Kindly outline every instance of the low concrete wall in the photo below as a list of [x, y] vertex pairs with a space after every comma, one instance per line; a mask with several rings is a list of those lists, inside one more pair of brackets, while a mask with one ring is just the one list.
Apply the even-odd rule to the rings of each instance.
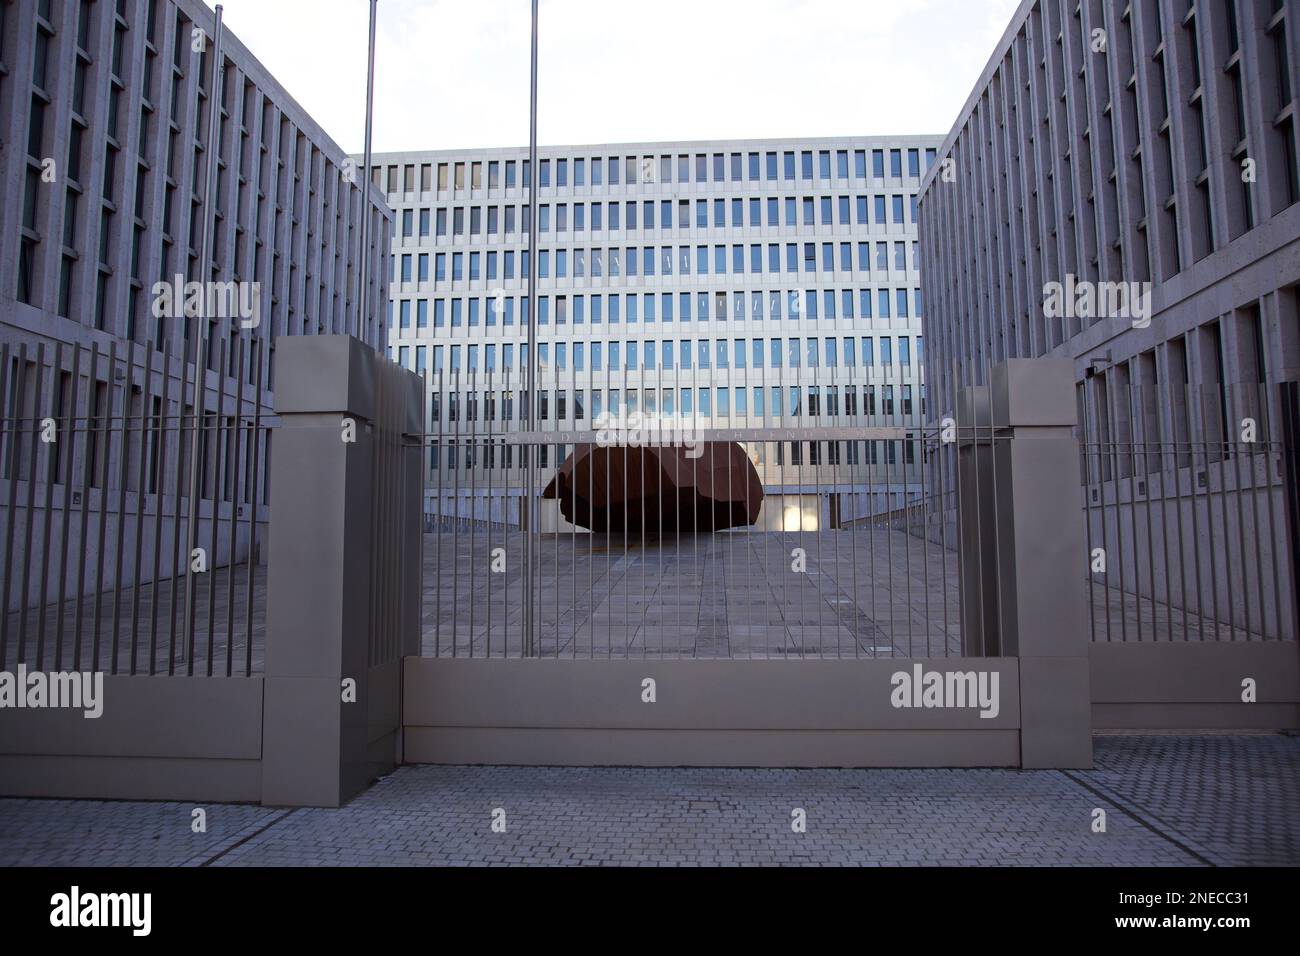
[[[1096, 642], [1089, 647], [1093, 729], [1300, 729], [1300, 648], [1295, 641], [1233, 642]], [[1248, 677], [1255, 681], [1256, 702], [1243, 702], [1243, 682]]]
[[[740, 661], [459, 660], [407, 657], [404, 676], [404, 751], [406, 763], [800, 767], [1015, 766], [1019, 764], [1019, 669], [1011, 659], [958, 660]], [[1000, 697], [997, 717], [984, 718], [973, 708], [896, 708], [891, 705], [892, 675], [901, 671], [911, 674], [915, 665], [934, 670], [984, 670], [998, 673]], [[644, 679], [655, 680], [655, 703], [642, 701]]]
[[6, 709], [0, 713], [0, 794], [19, 796], [255, 802], [261, 799], [263, 681], [259, 678], [104, 676], [102, 716], [88, 720], [79, 709]]

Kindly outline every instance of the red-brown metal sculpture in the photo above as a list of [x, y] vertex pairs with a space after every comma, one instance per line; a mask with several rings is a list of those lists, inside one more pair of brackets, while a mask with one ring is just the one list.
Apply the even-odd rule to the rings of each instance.
[[559, 500], [561, 512], [570, 523], [598, 532], [714, 531], [755, 524], [763, 497], [761, 481], [745, 450], [735, 442], [702, 442], [694, 446], [613, 446], [578, 444], [543, 492], [542, 498]]

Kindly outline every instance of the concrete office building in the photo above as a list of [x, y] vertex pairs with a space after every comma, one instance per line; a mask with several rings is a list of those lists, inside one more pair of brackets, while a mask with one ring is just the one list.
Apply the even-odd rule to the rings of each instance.
[[[1251, 458], [1244, 471], [1230, 447], [1253, 421], [1264, 444], [1279, 439], [1279, 383], [1300, 377], [1300, 220], [1296, 101], [1300, 6], [1295, 0], [1024, 0], [925, 177], [920, 198], [921, 283], [926, 304], [927, 369], [933, 419], [953, 409], [957, 389], [984, 383], [987, 369], [1005, 358], [1051, 355], [1072, 359], [1078, 384], [1081, 437], [1093, 451], [1085, 468], [1090, 544], [1109, 547], [1131, 574], [1123, 589], [1204, 611], [1199, 591], [1230, 607], [1257, 588], [1253, 573], [1239, 581], [1242, 566], [1256, 566], [1267, 581], [1248, 632], [1293, 634], [1285, 559], [1272, 561], [1285, 544], [1262, 527], [1282, 520], [1277, 456]], [[1154, 546], [1124, 532], [1129, 523], [1154, 527]], [[1209, 560], [1217, 581], [1191, 576]]]
[[[28, 477], [32, 454], [39, 457], [34, 475], [50, 475], [54, 496], [89, 494], [92, 514], [109, 501], [116, 522], [118, 484], [126, 485], [121, 514], [148, 513], [145, 547], [152, 549], [152, 522], [170, 523], [187, 510], [186, 482], [163, 478], [156, 462], [188, 471], [190, 450], [174, 425], [192, 417], [193, 366], [201, 318], [155, 316], [155, 284], [209, 280], [237, 289], [240, 304], [257, 308], [256, 326], [245, 315], [207, 315], [201, 521], [266, 505], [266, 489], [229, 473], [233, 462], [250, 462], [250, 430], [231, 428], [236, 416], [271, 407], [278, 336], [345, 332], [382, 348], [390, 215], [378, 190], [364, 192], [347, 156], [229, 31], [222, 31], [219, 96], [211, 90], [215, 13], [199, 0], [20, 0], [0, 4], [0, 188], [9, 201], [0, 205], [0, 341], [11, 348], [4, 373], [3, 416], [22, 428], [6, 428], [0, 463], [5, 484]], [[111, 429], [128, 420], [125, 441], [76, 442], [69, 456], [31, 441], [30, 422], [48, 415], [62, 422], [78, 416]], [[371, 269], [368, 308], [362, 315], [362, 215], [370, 217]], [[215, 196], [206, 196], [210, 111], [218, 106]], [[203, 231], [212, 220], [210, 276], [203, 276]], [[74, 375], [73, 345], [83, 348]], [[87, 471], [86, 448], [98, 457]], [[41, 559], [12, 553], [5, 560]], [[104, 568], [109, 585], [117, 569]]]
[[[649, 143], [548, 147], [538, 153], [538, 429], [589, 430], [605, 415], [654, 415], [704, 428], [844, 426], [916, 420], [924, 397], [921, 293], [916, 260], [916, 194], [938, 137], [847, 137], [843, 138]], [[528, 305], [529, 166], [525, 148], [381, 154], [371, 172], [395, 212], [389, 347], [394, 360], [429, 377], [431, 432], [478, 436], [522, 427]], [[899, 504], [915, 482], [915, 442], [746, 443], [768, 490], [802, 499], [793, 523], [809, 529]], [[449, 460], [431, 448], [427, 512], [482, 515], [488, 481], [519, 489], [523, 477], [516, 460]], [[477, 479], [477, 498], [437, 503], [439, 482], [468, 491]], [[830, 495], [809, 493], [813, 485], [835, 489]]]

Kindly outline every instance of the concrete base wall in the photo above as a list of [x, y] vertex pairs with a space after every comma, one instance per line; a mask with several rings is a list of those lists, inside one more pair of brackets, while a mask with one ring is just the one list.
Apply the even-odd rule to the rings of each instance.
[[6, 709], [0, 717], [0, 795], [19, 796], [255, 802], [261, 799], [263, 681], [259, 678], [104, 676], [102, 717], [89, 720], [77, 709]]
[[[736, 661], [635, 661], [461, 660], [410, 658], [405, 661], [404, 752], [407, 763], [509, 763], [574, 765], [836, 767], [905, 766], [1015, 766], [1019, 764], [1019, 673], [1014, 660]], [[892, 674], [912, 671], [916, 664], [935, 670], [986, 670], [999, 674], [999, 712], [986, 719], [974, 708], [896, 708], [891, 705]], [[655, 702], [643, 701], [646, 678], [654, 680]]]
[[[1293, 641], [1093, 643], [1089, 650], [1093, 729], [1255, 729], [1278, 730], [1300, 728], [1300, 645]], [[1254, 679], [1256, 698], [1252, 704], [1242, 700], [1244, 679]]]

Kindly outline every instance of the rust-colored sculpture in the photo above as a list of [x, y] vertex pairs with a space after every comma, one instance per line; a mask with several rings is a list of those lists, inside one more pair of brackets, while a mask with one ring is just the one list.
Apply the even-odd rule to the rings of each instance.
[[755, 523], [764, 494], [757, 472], [743, 448], [735, 442], [703, 442], [693, 447], [673, 446], [601, 446], [578, 444], [543, 492], [543, 499], [558, 499], [563, 516], [573, 524], [598, 532], [716, 531]]

